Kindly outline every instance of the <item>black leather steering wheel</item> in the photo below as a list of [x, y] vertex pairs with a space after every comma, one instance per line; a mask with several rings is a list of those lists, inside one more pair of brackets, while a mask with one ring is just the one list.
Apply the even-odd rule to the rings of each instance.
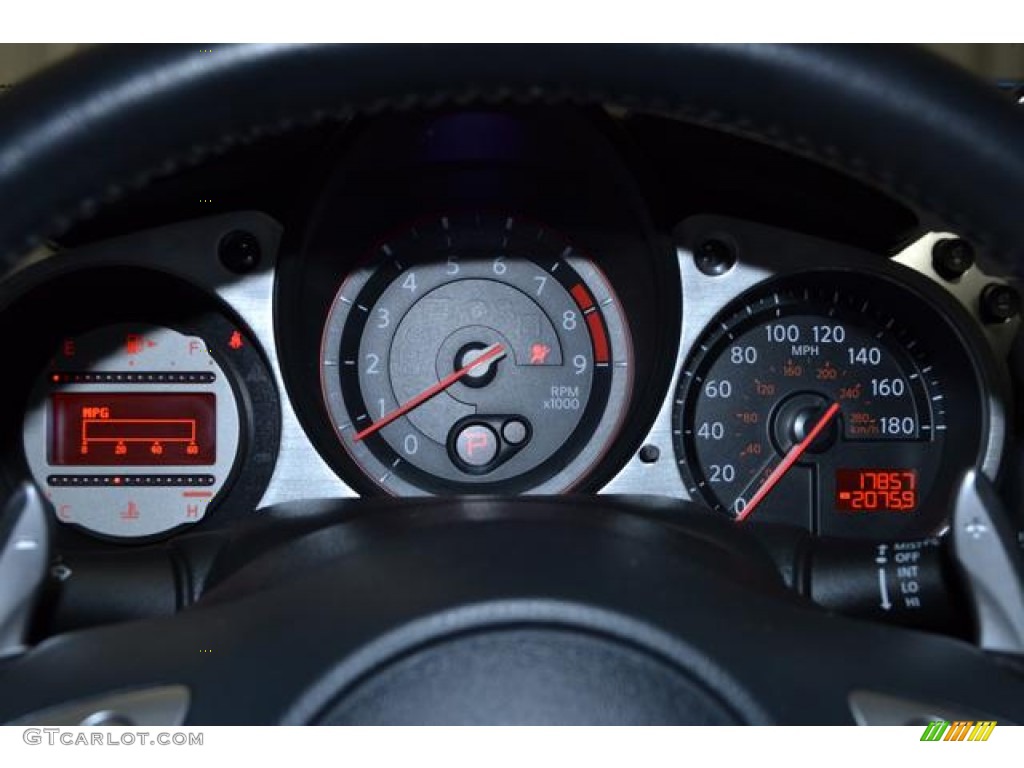
[[[0, 667], [0, 722], [65, 701], [157, 685], [180, 684], [190, 689], [189, 723], [556, 722], [851, 723], [849, 694], [866, 690], [1024, 722], [1024, 676], [962, 641], [844, 619], [801, 602], [787, 592], [764, 553], [732, 526], [678, 509], [667, 516], [637, 502], [565, 498], [330, 504], [284, 542], [274, 540], [274, 514], [264, 515], [245, 535], [260, 547], [226, 546], [205, 578], [216, 586], [198, 605], [176, 616], [93, 629], [53, 638]], [[262, 134], [309, 121], [452, 102], [605, 102], [668, 115], [776, 145], [862, 179], [976, 242], [982, 261], [1024, 274], [1024, 118], [995, 92], [922, 51], [893, 47], [717, 46], [410, 46], [328, 46], [119, 47], [94, 50], [11, 91], [0, 104], [0, 263], [12, 264], [27, 248], [151, 179]]]

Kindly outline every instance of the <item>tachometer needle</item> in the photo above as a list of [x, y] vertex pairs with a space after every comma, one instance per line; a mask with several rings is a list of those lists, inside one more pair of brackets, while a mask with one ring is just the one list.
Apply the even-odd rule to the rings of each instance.
[[824, 413], [803, 440], [792, 447], [786, 454], [780, 464], [776, 467], [747, 504], [735, 517], [736, 522], [741, 522], [748, 518], [762, 501], [817, 438], [840, 410], [839, 404], [834, 402]]
[[505, 346], [500, 343], [496, 343], [484, 349], [477, 358], [442, 379], [361, 431], [355, 434], [353, 441], [359, 441], [373, 434], [424, 403], [449, 387], [480, 366], [485, 366], [503, 357], [505, 353]]

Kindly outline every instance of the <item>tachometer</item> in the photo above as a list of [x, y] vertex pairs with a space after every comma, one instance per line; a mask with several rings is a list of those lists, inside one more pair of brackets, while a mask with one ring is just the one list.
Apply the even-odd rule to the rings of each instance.
[[974, 373], [945, 324], [920, 298], [888, 281], [852, 273], [820, 273], [791, 278], [762, 289], [729, 308], [699, 341], [695, 352], [681, 374], [673, 427], [681, 472], [691, 494], [733, 518], [790, 523], [831, 534], [876, 536], [894, 533], [935, 531], [943, 525], [945, 501], [958, 470], [971, 466], [979, 455], [984, 419]]
[[508, 216], [468, 214], [421, 222], [379, 246], [370, 264], [345, 281], [331, 306], [321, 349], [321, 376], [325, 405], [339, 439], [353, 461], [374, 483], [392, 493], [560, 492], [577, 485], [601, 458], [616, 433], [629, 403], [632, 363], [629, 333], [616, 296], [598, 268], [552, 230]]

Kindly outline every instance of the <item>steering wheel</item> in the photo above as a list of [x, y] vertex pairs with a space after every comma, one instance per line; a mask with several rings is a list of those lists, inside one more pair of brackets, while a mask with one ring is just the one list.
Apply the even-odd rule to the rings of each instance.
[[[196, 605], [176, 615], [79, 631], [51, 638], [0, 665], [0, 723], [71, 702], [102, 701], [111, 695], [171, 696], [177, 721], [194, 724], [329, 723], [851, 723], [865, 696], [886, 702], [921, 702], [918, 713], [952, 711], [1024, 723], [1024, 677], [1015, 665], [962, 640], [844, 618], [800, 600], [786, 589], [768, 555], [743, 531], [697, 509], [640, 500], [561, 498], [320, 501], [300, 516], [267, 511], [219, 549], [197, 581], [213, 586]], [[894, 47], [712, 46], [332, 46], [114, 47], [93, 50], [15, 89], [0, 102], [0, 265], [11, 266], [25, 251], [111, 200], [233, 145], [312, 121], [451, 103], [611, 103], [739, 134], [818, 161], [865, 181], [976, 243], [983, 264], [1024, 275], [1024, 118], [990, 88], [920, 50]]]

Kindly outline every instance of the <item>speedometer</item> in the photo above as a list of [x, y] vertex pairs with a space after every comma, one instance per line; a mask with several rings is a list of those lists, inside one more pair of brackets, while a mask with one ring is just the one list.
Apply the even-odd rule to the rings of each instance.
[[598, 268], [552, 230], [510, 216], [466, 214], [422, 221], [378, 246], [369, 264], [345, 281], [331, 305], [321, 348], [321, 378], [325, 405], [339, 440], [359, 469], [378, 486], [394, 494], [516, 492], [560, 492], [576, 486], [605, 454], [627, 410], [631, 385], [631, 344], [618, 299]]
[[831, 534], [873, 536], [905, 532], [925, 533], [941, 528], [953, 477], [978, 459], [985, 418], [974, 372], [950, 328], [920, 297], [884, 279], [852, 273], [820, 273], [791, 278], [762, 289], [728, 308], [699, 341], [695, 352], [681, 374], [674, 421], [678, 463], [691, 494], [737, 520], [784, 522]]

